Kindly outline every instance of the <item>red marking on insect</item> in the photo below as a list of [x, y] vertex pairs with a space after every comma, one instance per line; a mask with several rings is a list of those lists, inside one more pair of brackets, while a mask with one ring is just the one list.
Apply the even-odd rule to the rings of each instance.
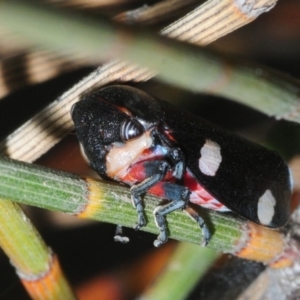
[[[183, 182], [184, 186], [188, 187], [191, 192], [190, 198], [190, 202], [213, 210], [220, 211], [230, 211], [227, 207], [215, 199], [212, 195], [208, 193], [192, 175], [189, 171], [185, 171], [183, 178]], [[124, 182], [130, 185], [145, 180], [147, 176], [144, 165], [144, 162], [157, 159], [161, 156], [160, 149], [146, 149], [139, 157], [138, 162], [132, 165], [128, 168], [126, 174], [120, 179]], [[148, 190], [148, 193], [161, 198], [165, 198], [165, 192], [163, 187], [165, 182], [175, 183], [175, 179], [173, 175], [172, 171], [169, 171], [163, 179], [155, 185]]]
[[[165, 196], [164, 184], [167, 183], [162, 181], [158, 183], [151, 188], [149, 189], [149, 193], [153, 195], [158, 197], [162, 198], [166, 197]], [[168, 182], [170, 182], [169, 180]]]
[[176, 142], [176, 140], [172, 134], [172, 131], [170, 130], [165, 130], [164, 133], [168, 138], [170, 141]]
[[194, 203], [195, 204], [203, 206], [203, 207], [218, 211], [227, 211], [231, 210], [229, 209], [223, 204], [214, 198], [211, 194], [207, 192], [199, 182], [194, 178], [190, 172], [185, 172], [183, 181], [185, 186], [188, 187], [191, 192], [190, 198], [190, 202]]

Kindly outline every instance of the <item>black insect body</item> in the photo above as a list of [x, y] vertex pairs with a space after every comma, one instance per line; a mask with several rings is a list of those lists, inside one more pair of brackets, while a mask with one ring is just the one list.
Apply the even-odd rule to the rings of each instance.
[[125, 183], [131, 186], [132, 201], [138, 214], [137, 230], [146, 224], [141, 196], [147, 192], [169, 200], [168, 204], [158, 206], [153, 212], [160, 234], [154, 242], [156, 247], [167, 241], [165, 216], [176, 209], [185, 209], [200, 225], [204, 238], [204, 245], [210, 240], [210, 233], [203, 219], [189, 206], [189, 202], [194, 203], [213, 210], [222, 211], [232, 210], [249, 220], [266, 227], [277, 228], [284, 225], [289, 217], [291, 190], [291, 181], [288, 167], [278, 154], [263, 147], [231, 134], [211, 124], [188, 112], [180, 110], [170, 104], [129, 86], [110, 86], [85, 97], [74, 105], [71, 112], [78, 138], [91, 165], [101, 177], [108, 178]]

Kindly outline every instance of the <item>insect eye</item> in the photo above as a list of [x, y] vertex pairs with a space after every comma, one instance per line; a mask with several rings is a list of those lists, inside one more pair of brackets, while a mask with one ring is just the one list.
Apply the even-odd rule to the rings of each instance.
[[137, 121], [133, 119], [127, 119], [123, 121], [121, 125], [120, 132], [121, 139], [125, 142], [129, 140], [134, 139], [141, 136], [144, 132], [144, 127]]

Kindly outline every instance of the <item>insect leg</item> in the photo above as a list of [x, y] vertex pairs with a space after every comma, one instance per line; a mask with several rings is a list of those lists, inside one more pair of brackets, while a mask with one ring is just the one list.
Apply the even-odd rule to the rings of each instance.
[[198, 223], [202, 231], [203, 238], [204, 240], [201, 245], [201, 246], [205, 247], [208, 243], [211, 237], [211, 234], [204, 220], [203, 219], [192, 207], [188, 206], [185, 208], [185, 212], [194, 220]]
[[123, 229], [121, 225], [117, 225], [115, 233], [114, 240], [116, 242], [124, 243], [124, 244], [129, 242], [129, 238], [123, 235]]
[[166, 222], [165, 216], [170, 213], [176, 210], [181, 209], [185, 207], [189, 199], [190, 193], [189, 189], [183, 186], [171, 183], [165, 182], [162, 187], [164, 191], [165, 196], [168, 200], [172, 200], [168, 204], [162, 205], [157, 206], [153, 212], [156, 224], [160, 231], [160, 234], [154, 242], [154, 247], [158, 247], [167, 242], [168, 238]]
[[177, 182], [181, 180], [186, 167], [185, 161], [185, 157], [180, 148], [173, 147], [175, 148], [171, 148], [169, 153], [172, 163], [175, 165], [174, 170], [174, 177], [176, 178]]
[[131, 192], [131, 196], [133, 204], [137, 211], [138, 215], [138, 220], [137, 224], [135, 228], [137, 230], [146, 225], [146, 219], [144, 213], [144, 207], [143, 207], [141, 195], [147, 192], [150, 188], [163, 179], [170, 167], [166, 161], [151, 161], [146, 163], [145, 161], [144, 166], [147, 176], [150, 176], [138, 184], [133, 185], [130, 190]]
[[172, 163], [175, 167], [174, 168], [174, 176], [177, 180], [177, 181], [181, 180], [186, 166], [185, 161], [185, 157], [183, 153], [179, 147], [174, 147], [174, 143], [164, 134], [155, 128], [151, 133], [153, 140], [158, 139], [162, 145], [164, 145], [168, 148], [169, 148], [167, 156], [169, 157]]

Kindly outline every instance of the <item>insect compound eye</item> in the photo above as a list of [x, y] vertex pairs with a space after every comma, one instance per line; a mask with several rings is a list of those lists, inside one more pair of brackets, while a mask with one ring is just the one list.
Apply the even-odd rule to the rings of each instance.
[[131, 118], [132, 119], [127, 119], [122, 122], [120, 129], [120, 133], [121, 139], [125, 142], [129, 140], [134, 139], [141, 136], [144, 132], [144, 127], [137, 121]]

